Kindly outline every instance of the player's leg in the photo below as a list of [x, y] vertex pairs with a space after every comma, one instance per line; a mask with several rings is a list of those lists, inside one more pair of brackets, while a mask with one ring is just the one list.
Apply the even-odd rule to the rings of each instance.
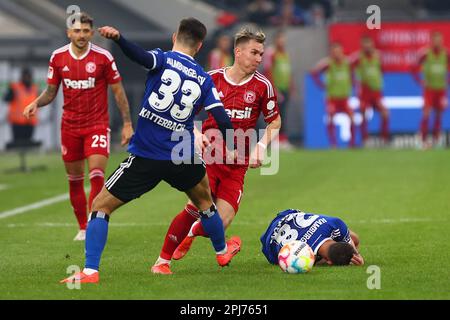
[[[229, 166], [219, 165], [209, 165], [207, 168], [208, 173], [219, 177], [217, 186], [213, 186], [216, 199], [216, 204], [224, 225], [224, 229], [227, 229], [233, 220], [239, 209], [240, 202], [242, 198], [243, 192], [244, 180], [247, 168], [235, 168], [231, 169]], [[189, 232], [173, 254], [173, 259], [177, 260], [182, 258], [189, 251], [193, 241], [196, 236], [208, 236], [201, 223], [195, 222]]]
[[438, 92], [435, 98], [436, 98], [435, 105], [436, 105], [435, 110], [435, 114], [433, 132], [433, 141], [435, 144], [439, 142], [441, 132], [442, 114], [446, 107], [447, 103], [446, 91], [441, 91], [443, 92]]
[[348, 115], [350, 122], [350, 130], [351, 134], [349, 146], [352, 148], [355, 147], [355, 132], [354, 115], [353, 111], [348, 104], [348, 100], [346, 99], [340, 103], [342, 103], [342, 105], [340, 107], [341, 110]]
[[140, 196], [155, 187], [160, 182], [161, 178], [155, 175], [160, 169], [157, 164], [146, 159], [140, 158], [131, 155], [125, 159], [111, 175], [106, 182], [100, 193], [95, 198], [92, 205], [92, 209], [86, 233], [85, 256], [85, 267], [82, 272], [63, 280], [62, 282], [69, 282], [81, 278], [80, 282], [99, 282], [98, 273], [101, 256], [107, 241], [108, 230], [110, 215], [118, 208], [124, 204]]
[[336, 138], [335, 129], [333, 121], [334, 116], [336, 113], [336, 108], [335, 101], [328, 99], [327, 102], [327, 107], [326, 105], [328, 119], [327, 120], [327, 131], [330, 143], [332, 148], [336, 148], [337, 147], [337, 143]]
[[78, 222], [79, 227], [79, 231], [73, 240], [77, 241], [81, 241], [85, 240], [85, 235], [87, 224], [87, 204], [86, 197], [84, 189], [84, 160], [77, 160], [79, 161], [64, 162], [65, 168], [69, 183], [69, 195], [71, 204]]
[[83, 137], [61, 129], [61, 150], [69, 185], [69, 190], [70, 200], [73, 210], [78, 222], [80, 230], [74, 239], [75, 240], [84, 240], [87, 221], [87, 202], [84, 187], [84, 169], [85, 171], [84, 163], [85, 159], [84, 154]]
[[90, 192], [88, 205], [89, 211], [91, 211], [94, 198], [99, 194], [102, 189], [104, 185], [104, 174], [107, 164], [108, 157], [98, 154], [93, 154], [86, 159], [88, 160], [89, 176], [91, 189]]
[[360, 110], [362, 118], [361, 127], [361, 133], [363, 144], [365, 144], [368, 138], [368, 133], [367, 122], [366, 111], [367, 113], [368, 104], [366, 101], [362, 101], [361, 99]]
[[424, 101], [423, 112], [420, 127], [422, 142], [425, 148], [427, 147], [426, 143], [428, 132], [428, 124], [431, 111], [432, 107], [432, 97], [433, 93], [426, 89], [425, 88], [424, 97]]
[[104, 174], [107, 164], [110, 146], [110, 132], [109, 128], [101, 128], [86, 132], [84, 136], [84, 154], [88, 161], [89, 175], [90, 183], [91, 187], [88, 205], [90, 211], [91, 209], [93, 200], [103, 187], [104, 183]]
[[377, 98], [374, 102], [374, 108], [378, 111], [380, 112], [381, 118], [381, 136], [383, 140], [385, 143], [389, 142], [389, 112], [385, 105], [382, 103], [381, 98]]

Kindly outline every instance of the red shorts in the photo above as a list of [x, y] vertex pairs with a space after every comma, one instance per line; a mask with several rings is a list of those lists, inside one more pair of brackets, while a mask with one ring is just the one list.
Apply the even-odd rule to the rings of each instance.
[[206, 169], [212, 194], [215, 199], [222, 199], [228, 202], [234, 209], [237, 214], [243, 193], [244, 180], [248, 167], [244, 166], [233, 166], [222, 164], [207, 164]]
[[360, 99], [360, 108], [363, 109], [370, 107], [372, 107], [378, 111], [381, 111], [382, 105], [381, 103], [382, 95], [381, 91], [377, 90], [373, 90], [365, 86], [361, 86]]
[[334, 114], [340, 112], [351, 114], [353, 113], [351, 109], [348, 104], [348, 98], [328, 98], [326, 102], [327, 112], [327, 113], [332, 114]]
[[110, 128], [94, 129], [87, 128], [83, 130], [76, 130], [76, 134], [74, 131], [64, 130], [61, 131], [61, 149], [63, 161], [68, 162], [76, 161], [85, 159], [91, 155], [96, 154], [103, 155], [107, 157], [109, 156], [110, 148]]
[[425, 89], [424, 92], [424, 108], [427, 109], [432, 108], [436, 110], [444, 110], [447, 104], [447, 100], [446, 91], [445, 89]]

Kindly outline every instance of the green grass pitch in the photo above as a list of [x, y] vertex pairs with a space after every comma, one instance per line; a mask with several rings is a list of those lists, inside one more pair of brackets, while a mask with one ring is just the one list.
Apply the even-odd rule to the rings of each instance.
[[[101, 263], [101, 279], [99, 285], [82, 285], [81, 289], [69, 289], [57, 282], [68, 275], [66, 271], [70, 265], [84, 265], [84, 243], [71, 241], [77, 231], [76, 222], [68, 200], [0, 219], [0, 299], [262, 299], [450, 299], [450, 244], [448, 235], [450, 228], [450, 153], [446, 150], [417, 151], [413, 150], [359, 150], [339, 151], [299, 151], [281, 154], [279, 173], [272, 176], [261, 176], [258, 170], [248, 170], [240, 212], [226, 234], [240, 235], [243, 241], [242, 250], [229, 267], [220, 269], [216, 264], [212, 247], [208, 239], [200, 238], [196, 240], [191, 251], [183, 260], [173, 262], [173, 276], [155, 276], [150, 273], [149, 268], [158, 256], [166, 230], [172, 218], [183, 208], [186, 197], [163, 183], [151, 192], [119, 209], [111, 218], [108, 240]], [[340, 267], [316, 266], [309, 274], [297, 275], [284, 274], [277, 266], [269, 265], [260, 251], [259, 237], [277, 212], [287, 208], [294, 208], [341, 217], [361, 237], [361, 252], [367, 264], [362, 267]], [[46, 164], [49, 170], [23, 174], [0, 173], [0, 215], [5, 212], [65, 193], [68, 187], [60, 156], [56, 154], [32, 156], [31, 164]], [[380, 289], [368, 289], [371, 275], [369, 266], [378, 266], [380, 271]], [[1, 154], [0, 161], [2, 170], [14, 167], [18, 160], [16, 156]], [[107, 171], [108, 175], [127, 154], [121, 153], [112, 155]]]

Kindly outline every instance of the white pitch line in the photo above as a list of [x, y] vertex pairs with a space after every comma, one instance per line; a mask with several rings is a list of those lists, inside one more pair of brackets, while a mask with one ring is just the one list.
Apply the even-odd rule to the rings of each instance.
[[0, 219], [2, 219], [20, 214], [33, 210], [42, 208], [43, 207], [67, 200], [69, 199], [69, 193], [65, 193], [57, 196], [40, 201], [33, 203], [32, 204], [20, 207], [14, 209], [1, 212], [0, 213]]
[[8, 189], [8, 185], [4, 184], [0, 184], [0, 191]]

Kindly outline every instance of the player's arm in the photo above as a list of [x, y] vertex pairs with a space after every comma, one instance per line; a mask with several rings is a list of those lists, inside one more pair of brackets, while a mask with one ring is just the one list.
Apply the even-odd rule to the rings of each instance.
[[130, 140], [134, 132], [133, 130], [131, 118], [129, 109], [129, 105], [121, 80], [120, 82], [114, 83], [110, 85], [122, 117], [123, 122], [123, 126], [121, 140], [121, 146], [127, 145]]
[[265, 151], [267, 147], [273, 140], [278, 134], [281, 127], [281, 118], [279, 114], [274, 120], [269, 123], [266, 127], [263, 135], [253, 150], [251, 154], [249, 164], [250, 168], [257, 168], [261, 166], [264, 158]]
[[147, 51], [136, 44], [125, 39], [121, 33], [116, 29], [109, 26], [105, 26], [98, 29], [98, 32], [105, 38], [114, 40], [119, 46], [126, 56], [135, 62], [151, 70], [155, 68], [157, 61], [155, 55]]
[[324, 89], [325, 89], [325, 85], [321, 79], [321, 77], [320, 79], [321, 73], [325, 72], [328, 68], [329, 66], [329, 62], [327, 58], [320, 60], [319, 62], [310, 72], [313, 79], [319, 88]]
[[424, 83], [420, 76], [421, 68], [421, 67], [425, 60], [426, 56], [426, 51], [421, 51], [419, 54], [417, 61], [413, 64], [412, 69], [412, 73], [413, 77], [417, 83], [421, 86], [424, 86]]
[[27, 106], [25, 108], [23, 112], [23, 115], [28, 119], [36, 114], [37, 108], [40, 108], [45, 106], [51, 103], [55, 98], [57, 94], [58, 89], [58, 85], [50, 84], [48, 84], [46, 88], [36, 100], [35, 100]]

